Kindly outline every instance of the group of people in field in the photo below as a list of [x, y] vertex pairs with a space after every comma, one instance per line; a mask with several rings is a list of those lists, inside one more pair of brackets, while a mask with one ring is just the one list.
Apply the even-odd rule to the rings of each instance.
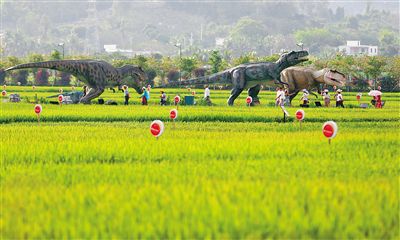
[[[150, 94], [151, 86], [149, 85], [146, 87], [144, 87], [142, 88], [143, 92], [141, 96], [140, 95], [142, 105], [148, 105], [148, 103], [150, 99]], [[122, 88], [122, 89], [124, 93], [124, 97], [125, 101], [124, 100], [124, 105], [128, 105], [129, 103], [130, 95], [129, 90], [127, 85], [123, 85]], [[163, 106], [167, 105], [167, 95], [165, 91], [160, 91], [161, 95], [160, 96], [160, 105]], [[204, 100], [209, 104], [211, 104], [210, 94], [210, 90], [208, 86], [205, 86], [204, 95]], [[84, 87], [84, 94], [86, 93], [86, 89]]]
[[[289, 89], [283, 89], [282, 87], [278, 87], [276, 90], [276, 94], [275, 103], [276, 106], [289, 106], [291, 105], [290, 100], [290, 96], [294, 93], [290, 94], [288, 90]], [[344, 108], [344, 103], [343, 105], [344, 100], [341, 89], [337, 89], [334, 98], [336, 102], [336, 107], [340, 107]], [[302, 92], [303, 92], [302, 96], [300, 100], [301, 102], [300, 106], [307, 107], [309, 104], [309, 94], [310, 94], [307, 89], [303, 89]], [[321, 94], [324, 101], [324, 106], [326, 107], [330, 107], [331, 97], [328, 89], [324, 89]]]
[[[278, 87], [276, 90], [275, 106], [291, 106], [290, 99], [291, 95], [287, 89], [284, 90], [282, 87]], [[336, 103], [336, 107], [344, 108], [344, 98], [342, 94], [342, 89], [336, 89], [335, 93], [333, 97]], [[325, 108], [326, 107], [330, 107], [331, 101], [331, 96], [328, 89], [324, 89], [321, 93]], [[308, 107], [309, 103], [309, 92], [305, 89], [302, 90], [303, 94], [300, 99], [301, 103], [300, 106], [304, 107]], [[372, 101], [371, 99], [371, 104], [377, 108], [383, 108], [383, 103], [380, 95], [374, 95]], [[360, 101], [362, 94], [358, 93], [356, 96], [358, 102], [360, 103]], [[378, 87], [378, 91], [380, 91], [381, 87]]]
[[[146, 87], [142, 87], [142, 91], [143, 91], [142, 95], [139, 97], [141, 100], [142, 105], [148, 105], [148, 101], [150, 100], [150, 94], [151, 86], [149, 85]], [[129, 104], [129, 100], [131, 96], [129, 92], [129, 89], [127, 85], [123, 85], [122, 88], [122, 89], [124, 93], [124, 97], [125, 101], [124, 100], [124, 105], [128, 105]]]

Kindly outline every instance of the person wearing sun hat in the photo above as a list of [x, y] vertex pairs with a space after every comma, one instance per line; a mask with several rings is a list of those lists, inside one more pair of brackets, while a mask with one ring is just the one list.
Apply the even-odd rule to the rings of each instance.
[[344, 108], [343, 101], [342, 91], [341, 89], [337, 89], [336, 93], [337, 92], [336, 96], [335, 94], [336, 102], [336, 107], [340, 107]]
[[308, 89], [304, 89], [302, 90], [303, 92], [303, 96], [302, 94], [301, 100], [303, 101], [303, 105], [308, 105], [309, 101], [308, 99], [309, 93], [307, 90]]
[[324, 89], [323, 93], [322, 94], [325, 106], [325, 107], [329, 107], [330, 105], [330, 97], [328, 89]]
[[130, 97], [128, 87], [127, 85], [123, 85], [122, 88], [124, 91], [124, 96], [125, 100], [124, 105], [128, 105], [129, 99]]

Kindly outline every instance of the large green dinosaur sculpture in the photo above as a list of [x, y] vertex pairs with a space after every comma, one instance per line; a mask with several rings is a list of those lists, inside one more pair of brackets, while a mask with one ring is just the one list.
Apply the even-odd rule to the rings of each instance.
[[289, 91], [290, 101], [297, 95], [300, 90], [306, 89], [310, 91], [316, 89], [321, 93], [320, 84], [324, 84], [332, 86], [343, 87], [346, 83], [346, 78], [344, 74], [336, 70], [326, 68], [319, 70], [309, 67], [296, 67], [287, 68], [281, 72], [281, 81], [286, 84]]
[[230, 96], [228, 100], [228, 105], [233, 105], [235, 100], [245, 88], [248, 89], [248, 93], [253, 99], [253, 103], [259, 103], [258, 94], [261, 88], [261, 84], [273, 80], [278, 84], [286, 84], [280, 81], [281, 74], [280, 76], [281, 71], [286, 68], [307, 60], [308, 52], [306, 51], [291, 51], [291, 52], [283, 54], [280, 57], [276, 62], [260, 62], [243, 64], [209, 76], [176, 82], [172, 82], [162, 86], [163, 87], [167, 87], [184, 85], [185, 86], [189, 85], [210, 84], [216, 83], [221, 84], [232, 84], [233, 88]]
[[85, 96], [80, 99], [80, 102], [85, 104], [90, 103], [91, 100], [101, 95], [104, 91], [106, 87], [120, 86], [124, 84], [134, 88], [140, 95], [146, 79], [147, 78], [145, 72], [140, 67], [132, 65], [128, 65], [118, 68], [113, 67], [112, 65], [104, 61], [86, 60], [57, 60], [51, 61], [21, 64], [7, 69], [5, 71], [29, 68], [43, 68], [56, 70], [70, 73], [88, 85], [90, 89]]

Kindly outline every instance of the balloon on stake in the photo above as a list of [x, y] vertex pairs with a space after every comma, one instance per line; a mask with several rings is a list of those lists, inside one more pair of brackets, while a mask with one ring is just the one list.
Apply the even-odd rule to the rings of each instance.
[[303, 118], [304, 120], [305, 114], [304, 110], [300, 109], [296, 111], [295, 116], [296, 114], [296, 118], [300, 123], [300, 127], [301, 129], [302, 122]]
[[176, 109], [172, 109], [170, 112], [170, 119], [175, 120], [178, 116], [178, 111]]
[[61, 107], [62, 105], [62, 104], [64, 100], [64, 99], [63, 95], [59, 95], [58, 98], [58, 100]]
[[251, 104], [253, 100], [251, 96], [249, 96], [246, 98], [246, 102], [250, 108], [250, 104]]
[[2, 96], [5, 97], [7, 94], [6, 90], [3, 90], [2, 92]]
[[150, 131], [152, 135], [158, 139], [159, 136], [161, 136], [164, 130], [164, 125], [162, 121], [158, 120], [154, 120], [151, 124], [150, 127]]
[[333, 121], [328, 121], [324, 123], [322, 129], [323, 134], [328, 140], [329, 144], [331, 143], [331, 139], [332, 139], [336, 136], [338, 131], [338, 127], [336, 123]]
[[181, 101], [181, 99], [179, 95], [178, 95], [177, 94], [174, 98], [174, 102], [178, 109], [179, 102]]
[[37, 115], [38, 123], [40, 126], [40, 115], [42, 111], [42, 106], [40, 104], [36, 104], [34, 108], [34, 111]]
[[173, 126], [175, 129], [175, 119], [177, 119], [178, 115], [178, 110], [176, 109], [172, 109], [170, 112], [170, 118], [173, 122]]

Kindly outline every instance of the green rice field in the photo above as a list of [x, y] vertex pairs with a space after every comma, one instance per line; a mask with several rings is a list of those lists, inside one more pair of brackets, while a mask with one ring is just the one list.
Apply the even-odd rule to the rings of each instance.
[[[106, 91], [101, 98], [117, 100], [118, 106], [44, 104], [39, 125], [33, 109], [35, 94], [38, 99], [57, 94], [59, 87], [10, 87], [6, 89], [8, 93], [19, 93], [23, 100], [19, 103], [9, 103], [6, 97], [1, 98], [0, 130], [1, 134], [0, 184], [1, 188], [0, 229], [2, 239], [72, 239], [127, 239], [148, 238], [199, 239], [208, 238], [225, 239], [306, 238], [329, 239], [398, 239], [400, 226], [399, 157], [400, 93], [384, 93], [382, 98], [385, 103], [384, 109], [359, 108], [354, 93], [344, 93], [345, 109], [312, 107], [305, 109], [306, 117], [301, 126], [293, 116], [298, 107], [300, 95], [292, 102], [295, 107], [286, 107], [291, 116], [284, 123], [281, 109], [274, 106], [275, 92], [263, 90], [260, 94], [261, 106], [247, 107], [245, 103], [246, 92], [242, 94], [233, 107], [225, 106], [230, 91], [210, 89], [213, 106], [178, 106], [179, 116], [175, 124], [168, 119], [169, 111], [176, 106], [158, 106], [159, 89], [152, 89], [150, 105], [140, 106], [138, 95], [132, 93], [131, 106], [122, 106], [123, 94]], [[322, 133], [322, 124], [331, 119], [338, 124], [339, 132], [330, 145]], [[150, 134], [149, 125], [156, 118], [165, 122], [165, 131], [158, 140]], [[185, 89], [165, 89], [171, 100], [178, 93], [182, 96], [191, 94]], [[200, 103], [203, 90], [197, 89], [196, 101]], [[362, 102], [367, 103], [372, 98], [363, 93]]]

